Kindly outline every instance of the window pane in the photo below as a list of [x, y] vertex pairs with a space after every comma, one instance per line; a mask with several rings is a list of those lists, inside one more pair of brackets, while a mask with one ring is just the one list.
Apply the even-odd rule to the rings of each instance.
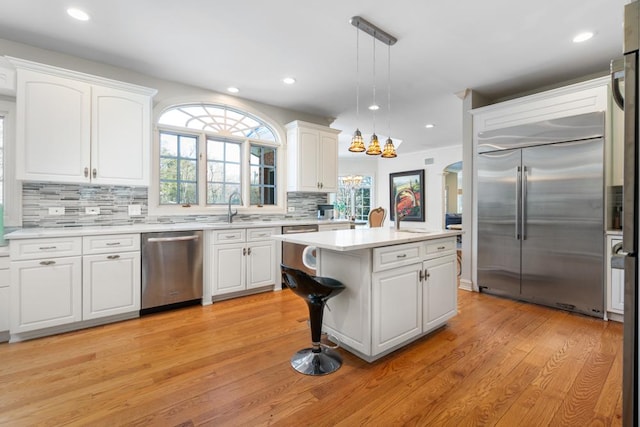
[[177, 143], [178, 139], [177, 135], [170, 134], [164, 133], [160, 133], [160, 154], [163, 156], [177, 156], [178, 149], [177, 148]]
[[223, 184], [209, 184], [207, 188], [207, 204], [217, 204], [224, 203]]
[[207, 180], [210, 182], [224, 182], [224, 163], [220, 162], [208, 162], [207, 175]]
[[180, 204], [197, 204], [197, 188], [195, 183], [180, 183]]
[[197, 175], [197, 164], [195, 160], [180, 160], [180, 181], [196, 181]]
[[261, 204], [260, 194], [260, 190], [257, 186], [252, 186], [250, 190], [250, 204], [252, 205], [256, 205]]
[[212, 160], [217, 160], [221, 161], [224, 160], [224, 149], [225, 144], [223, 141], [209, 140], [207, 142], [207, 159]]
[[195, 159], [197, 151], [197, 142], [196, 138], [192, 137], [185, 137], [183, 136], [180, 140], [180, 156], [184, 158], [190, 158]]
[[229, 164], [229, 162], [226, 166], [225, 175], [225, 180], [226, 182], [235, 183], [239, 183], [240, 181], [240, 165], [238, 164]]
[[177, 180], [177, 160], [173, 158], [160, 158], [160, 180]]
[[260, 167], [258, 166], [251, 166], [250, 172], [250, 176], [251, 184], [254, 185], [260, 184]]
[[178, 199], [177, 190], [177, 183], [173, 182], [164, 182], [160, 184], [160, 204], [176, 204]]
[[271, 148], [265, 148], [264, 153], [264, 164], [267, 166], [275, 166], [275, 159], [276, 153], [275, 149]]
[[240, 162], [240, 145], [235, 143], [227, 143], [226, 146], [226, 160], [230, 162]]

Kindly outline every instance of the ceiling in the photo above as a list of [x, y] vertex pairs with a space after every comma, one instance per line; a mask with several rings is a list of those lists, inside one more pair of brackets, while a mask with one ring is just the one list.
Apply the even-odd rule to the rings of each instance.
[[[361, 31], [356, 49], [356, 30], [348, 20], [358, 14], [399, 39], [391, 49], [391, 116], [387, 108], [388, 67], [387, 46], [376, 42], [376, 99], [381, 108], [376, 114], [375, 129], [383, 142], [389, 130], [394, 141], [401, 142], [399, 154], [461, 143], [462, 101], [457, 95], [469, 88], [489, 98], [496, 99], [608, 70], [609, 59], [622, 56], [622, 19], [625, 0], [542, 0], [526, 2], [503, 0], [418, 1], [414, 0], [326, 0], [313, 2], [296, 0], [243, 0], [227, 1], [201, 0], [73, 0], [0, 0], [0, 38], [11, 40], [137, 71], [145, 74], [221, 92], [231, 85], [241, 89], [237, 96], [285, 108], [335, 118], [332, 127], [343, 130], [339, 155], [346, 155], [351, 134], [358, 126], [367, 140], [374, 127], [372, 113], [366, 108], [373, 99], [373, 38]], [[74, 21], [65, 12], [68, 6], [82, 8], [93, 17], [89, 22]], [[591, 40], [577, 45], [572, 42], [573, 35], [586, 30], [596, 33]], [[287, 87], [281, 80], [284, 76], [295, 76], [297, 83]], [[360, 114], [356, 115], [356, 85], [360, 83]], [[358, 75], [356, 71], [356, 50], [360, 55]], [[435, 123], [435, 129], [425, 129], [426, 123]]]

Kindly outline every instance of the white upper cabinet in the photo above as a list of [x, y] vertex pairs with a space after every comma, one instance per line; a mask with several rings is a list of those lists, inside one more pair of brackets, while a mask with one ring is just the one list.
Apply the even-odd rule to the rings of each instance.
[[16, 171], [18, 179], [56, 182], [146, 186], [149, 182], [149, 158], [151, 139], [151, 100], [155, 90], [11, 58], [17, 69], [17, 130]]
[[338, 185], [338, 135], [340, 131], [323, 126], [299, 121], [287, 123], [288, 191], [313, 192], [336, 192]]

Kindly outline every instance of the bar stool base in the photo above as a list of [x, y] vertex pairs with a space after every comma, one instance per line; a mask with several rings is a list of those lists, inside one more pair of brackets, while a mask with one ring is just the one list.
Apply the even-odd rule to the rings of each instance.
[[291, 366], [297, 371], [304, 374], [318, 376], [328, 374], [334, 372], [340, 368], [342, 364], [342, 359], [338, 352], [328, 348], [322, 347], [320, 352], [314, 353], [312, 348], [306, 348], [297, 352], [291, 359]]

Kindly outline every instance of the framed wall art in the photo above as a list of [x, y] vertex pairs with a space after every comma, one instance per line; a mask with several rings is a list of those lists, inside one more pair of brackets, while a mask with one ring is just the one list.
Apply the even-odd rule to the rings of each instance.
[[393, 222], [395, 218], [396, 211], [400, 212], [403, 221], [408, 221], [425, 222], [425, 212], [424, 169], [403, 172], [393, 173], [389, 174], [390, 180], [389, 186], [390, 190], [390, 217]]

